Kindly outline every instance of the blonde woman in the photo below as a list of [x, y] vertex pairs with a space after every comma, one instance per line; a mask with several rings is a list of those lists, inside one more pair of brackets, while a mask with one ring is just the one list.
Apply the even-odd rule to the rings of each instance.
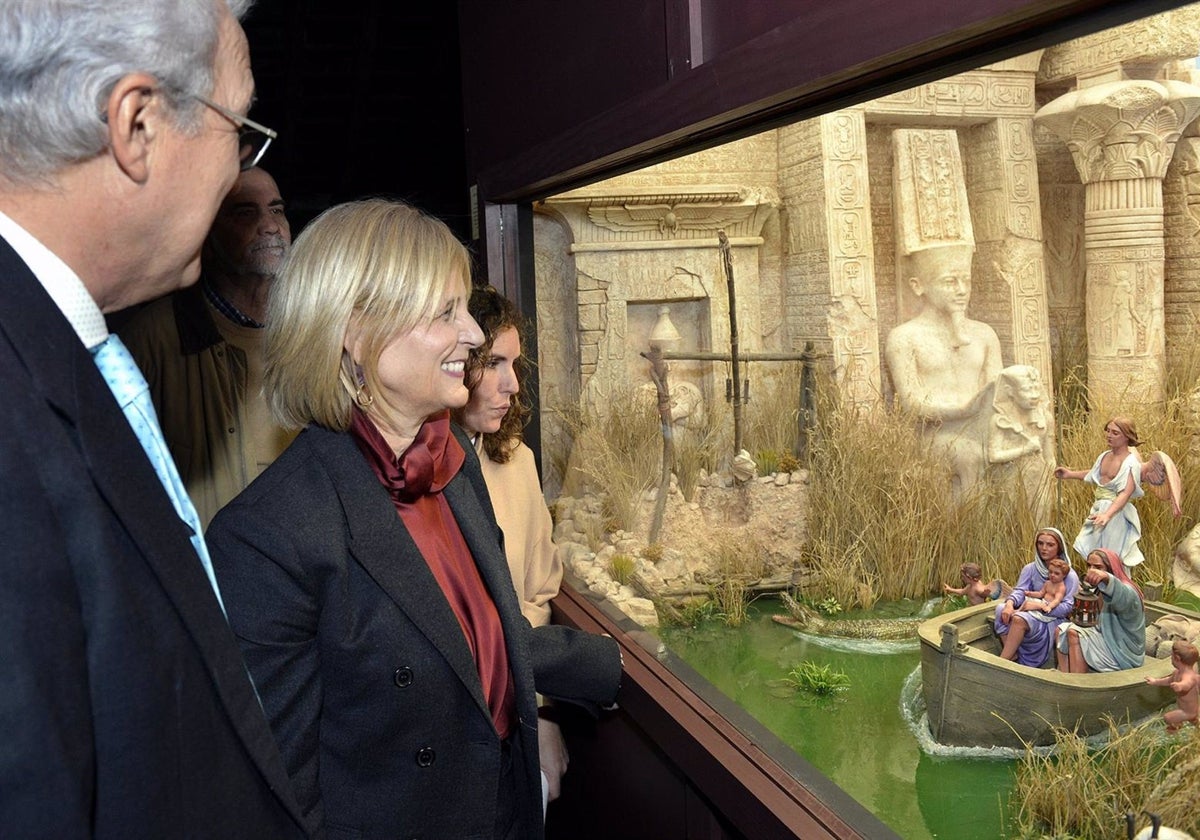
[[478, 460], [468, 440], [450, 424], [449, 410], [467, 404], [465, 374], [469, 353], [483, 338], [467, 309], [469, 256], [444, 224], [404, 204], [373, 199], [328, 209], [298, 237], [269, 304], [264, 385], [275, 415], [286, 425], [305, 427], [290, 448], [214, 520], [208, 534], [230, 618], [313, 832], [333, 838], [454, 837], [539, 838], [543, 835], [535, 691], [588, 705], [612, 703], [620, 681], [619, 655], [614, 641], [557, 627], [532, 628], [520, 613]]

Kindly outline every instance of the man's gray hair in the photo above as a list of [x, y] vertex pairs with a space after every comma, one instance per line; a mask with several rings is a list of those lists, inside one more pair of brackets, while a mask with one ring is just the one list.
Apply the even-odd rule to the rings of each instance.
[[13, 183], [28, 184], [47, 178], [67, 165], [90, 159], [107, 148], [107, 130], [103, 121], [107, 98], [119, 80], [130, 73], [144, 72], [155, 77], [175, 111], [179, 128], [196, 131], [200, 121], [199, 106], [188, 94], [206, 96], [212, 92], [221, 3], [239, 20], [255, 0], [0, 0], [0, 173]]

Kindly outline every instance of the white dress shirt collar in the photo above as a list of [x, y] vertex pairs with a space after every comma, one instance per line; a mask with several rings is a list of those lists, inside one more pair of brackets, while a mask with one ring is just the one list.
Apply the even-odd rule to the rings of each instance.
[[61, 259], [11, 218], [0, 211], [0, 234], [23, 260], [70, 323], [85, 347], [90, 348], [104, 341], [109, 336], [103, 314], [76, 273]]

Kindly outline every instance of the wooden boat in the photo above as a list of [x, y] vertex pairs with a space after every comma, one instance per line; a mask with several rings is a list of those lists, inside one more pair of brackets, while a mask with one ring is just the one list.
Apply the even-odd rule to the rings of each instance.
[[[1175, 702], [1170, 688], [1145, 684], [1145, 677], [1162, 677], [1173, 671], [1169, 659], [1147, 658], [1139, 668], [1110, 673], [1065, 674], [1051, 668], [1032, 668], [999, 658], [1002, 642], [993, 632], [995, 601], [933, 617], [918, 626], [923, 692], [932, 737], [941, 744], [956, 746], [995, 746], [1016, 747], [1053, 744], [1055, 726], [1071, 729], [1086, 736], [1106, 730], [1106, 714], [1119, 722], [1139, 720]], [[1145, 602], [1147, 626], [1166, 615], [1180, 615], [1200, 622], [1200, 614], [1157, 601]]]

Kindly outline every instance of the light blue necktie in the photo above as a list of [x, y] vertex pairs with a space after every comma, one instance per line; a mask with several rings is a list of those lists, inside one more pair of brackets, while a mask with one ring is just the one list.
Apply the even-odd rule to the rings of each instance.
[[95, 363], [121, 408], [181, 519], [192, 531], [191, 540], [223, 611], [224, 607], [207, 547], [204, 541], [198, 515], [189, 497], [165, 442], [150, 396], [148, 384], [130, 353], [116, 335], [110, 335], [103, 343], [91, 348]]

